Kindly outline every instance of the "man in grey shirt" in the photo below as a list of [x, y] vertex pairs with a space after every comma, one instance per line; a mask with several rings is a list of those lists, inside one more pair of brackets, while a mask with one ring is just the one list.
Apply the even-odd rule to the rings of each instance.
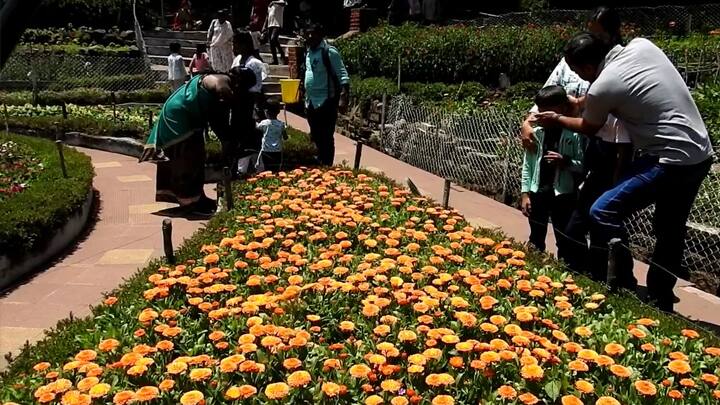
[[[635, 212], [654, 203], [656, 243], [647, 280], [650, 297], [661, 310], [672, 311], [675, 297], [672, 291], [677, 277], [688, 278], [687, 270], [682, 267], [686, 222], [700, 186], [711, 168], [713, 151], [706, 127], [685, 83], [666, 55], [650, 41], [641, 38], [633, 40], [626, 46], [610, 46], [600, 38], [583, 32], [569, 42], [565, 50], [565, 57], [572, 70], [591, 84], [586, 97], [578, 102], [585, 104], [582, 118], [568, 117], [551, 113], [536, 114], [537, 123], [557, 122], [571, 130], [592, 136], [604, 125], [609, 114], [615, 115], [627, 128], [637, 153], [631, 174], [599, 198], [591, 208], [592, 234], [606, 241], [627, 236], [623, 221]], [[624, 268], [616, 269], [619, 286], [634, 289], [637, 283], [632, 273], [631, 261], [618, 259], [616, 263], [625, 263]], [[623, 247], [622, 258], [628, 258], [629, 252]]]

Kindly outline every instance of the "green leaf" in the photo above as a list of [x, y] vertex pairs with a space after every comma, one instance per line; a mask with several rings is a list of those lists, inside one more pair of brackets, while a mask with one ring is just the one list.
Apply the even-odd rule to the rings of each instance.
[[545, 385], [544, 389], [547, 395], [554, 401], [558, 399], [560, 395], [561, 383], [560, 381], [551, 381]]

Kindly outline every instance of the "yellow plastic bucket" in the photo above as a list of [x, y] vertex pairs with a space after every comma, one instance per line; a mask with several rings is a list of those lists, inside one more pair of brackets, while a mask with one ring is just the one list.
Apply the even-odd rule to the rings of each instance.
[[294, 104], [299, 102], [300, 94], [300, 79], [281, 79], [280, 82], [282, 98], [283, 103], [288, 104]]

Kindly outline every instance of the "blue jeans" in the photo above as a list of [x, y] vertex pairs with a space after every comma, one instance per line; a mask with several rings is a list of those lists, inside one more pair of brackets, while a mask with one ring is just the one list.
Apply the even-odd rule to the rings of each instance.
[[[639, 158], [634, 164], [631, 174], [613, 188], [602, 195], [593, 205], [590, 213], [592, 221], [591, 232], [598, 242], [605, 246], [611, 239], [618, 238], [627, 241], [627, 232], [622, 222], [635, 212], [655, 203], [654, 226], [656, 242], [647, 279], [648, 292], [659, 308], [666, 311], [672, 311], [674, 297], [673, 290], [677, 277], [688, 279], [688, 271], [681, 266], [687, 230], [686, 225], [689, 214], [702, 182], [709, 172], [712, 162], [711, 158], [701, 163], [688, 166], [665, 165], [652, 158]], [[626, 265], [617, 270], [620, 287], [632, 288], [636, 283], [632, 271], [632, 266]], [[621, 263], [631, 263], [624, 259]]]

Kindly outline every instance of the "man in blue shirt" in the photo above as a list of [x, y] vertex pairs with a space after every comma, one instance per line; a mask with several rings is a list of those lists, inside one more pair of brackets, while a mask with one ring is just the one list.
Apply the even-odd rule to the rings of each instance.
[[350, 78], [338, 50], [325, 42], [323, 28], [319, 25], [313, 24], [305, 30], [305, 38], [309, 49], [306, 56], [304, 84], [308, 123], [310, 127], [311, 137], [318, 149], [318, 159], [320, 164], [329, 166], [333, 164], [335, 151], [334, 138], [335, 127], [339, 110], [345, 111], [348, 104]]

